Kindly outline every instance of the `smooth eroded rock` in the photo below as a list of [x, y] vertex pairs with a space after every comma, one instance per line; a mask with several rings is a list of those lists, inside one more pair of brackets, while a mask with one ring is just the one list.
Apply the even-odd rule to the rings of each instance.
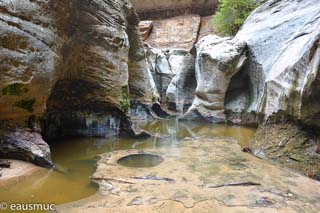
[[185, 119], [190, 119], [203, 118], [211, 122], [223, 122], [226, 120], [225, 113], [225, 98], [228, 87], [232, 77], [242, 68], [246, 60], [246, 43], [239, 39], [225, 38], [211, 35], [203, 38], [196, 45], [196, 49], [197, 53], [195, 65], [196, 72], [197, 86], [195, 94], [195, 98], [189, 110], [184, 116]]
[[285, 112], [288, 116], [301, 121], [309, 125], [319, 125], [319, 99], [317, 94], [319, 94], [319, 78], [320, 50], [319, 46], [320, 32], [320, 2], [317, 0], [301, 1], [297, 0], [288, 0], [278, 1], [274, 0], [267, 2], [255, 10], [248, 18], [239, 32], [236, 37], [247, 42], [249, 49], [249, 64], [247, 70], [250, 78], [251, 104], [247, 111], [253, 111], [268, 117], [273, 114]]

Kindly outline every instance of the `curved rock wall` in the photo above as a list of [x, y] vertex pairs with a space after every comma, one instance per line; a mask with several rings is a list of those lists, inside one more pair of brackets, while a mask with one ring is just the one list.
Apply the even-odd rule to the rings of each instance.
[[0, 2], [0, 59], [1, 63], [0, 82], [0, 107], [0, 120], [11, 119], [26, 119], [33, 114], [40, 115], [45, 111], [45, 104], [51, 88], [54, 82], [53, 77], [56, 67], [59, 62], [59, 58], [57, 51], [59, 44], [59, 39], [55, 33], [56, 30], [53, 24], [54, 19], [51, 13], [49, 6], [48, 1], [44, 0], [35, 1], [25, 0], [5, 0]]
[[49, 147], [42, 139], [37, 126], [37, 118], [43, 114], [46, 108], [46, 101], [54, 81], [54, 74], [60, 59], [57, 53], [60, 45], [60, 41], [55, 32], [54, 19], [50, 9], [49, 2], [46, 0], [33, 1], [29, 0], [4, 0], [0, 2], [0, 74], [0, 135], [0, 157], [6, 158], [10, 157], [27, 160], [43, 166], [52, 166]]
[[269, 1], [254, 11], [247, 20], [236, 37], [246, 41], [249, 48], [249, 63], [247, 71], [249, 74], [250, 80], [252, 101], [249, 110], [268, 117], [275, 114], [284, 112], [286, 114], [298, 120], [312, 124], [320, 123], [313, 120], [319, 121], [319, 99], [315, 99], [318, 89], [316, 79], [319, 79], [319, 66], [320, 56], [319, 51], [320, 27], [320, 2], [317, 0], [304, 1], [292, 0], [273, 1]]
[[225, 98], [228, 87], [232, 77], [242, 68], [246, 60], [246, 43], [238, 39], [224, 38], [212, 35], [205, 37], [196, 44], [197, 57], [195, 62], [196, 64], [195, 68], [196, 72], [197, 86], [194, 99], [192, 105], [184, 117], [187, 119], [204, 118], [208, 121], [218, 123], [225, 122], [226, 118], [225, 113]]
[[[122, 130], [133, 136], [139, 135], [146, 136], [146, 134], [134, 128], [129, 116], [131, 99], [146, 104], [153, 102], [157, 94], [148, 69], [141, 41], [137, 31], [139, 19], [129, 1], [125, 0], [114, 1], [110, 0], [59, 0], [55, 1], [45, 0], [5, 0], [0, 2], [0, 32], [1, 44], [0, 54], [2, 70], [0, 74], [1, 79], [0, 118], [1, 122], [0, 133], [0, 156], [17, 158], [17, 152], [21, 159], [28, 160], [41, 165], [51, 165], [49, 147], [42, 139], [40, 135], [39, 120], [41, 116], [42, 135], [47, 139], [65, 136], [104, 136], [112, 134], [120, 134]], [[41, 155], [45, 162], [38, 160]], [[32, 137], [35, 133], [39, 137]], [[39, 148], [45, 145], [45, 149]]]

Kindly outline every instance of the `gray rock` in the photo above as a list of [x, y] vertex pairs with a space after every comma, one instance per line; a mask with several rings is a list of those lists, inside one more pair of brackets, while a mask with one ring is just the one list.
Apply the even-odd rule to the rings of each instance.
[[195, 98], [192, 105], [183, 118], [188, 119], [203, 118], [211, 122], [225, 122], [225, 109], [224, 105], [225, 101], [225, 96], [231, 79], [243, 66], [246, 60], [246, 43], [239, 39], [223, 38], [213, 35], [209, 35], [200, 40], [196, 45], [197, 54], [196, 61], [196, 72], [197, 86], [195, 94]]
[[320, 50], [319, 46], [320, 32], [320, 1], [316, 0], [301, 1], [299, 0], [272, 0], [264, 4], [255, 10], [248, 18], [236, 37], [247, 42], [249, 49], [249, 63], [247, 71], [250, 78], [251, 102], [248, 111], [252, 111], [258, 114], [262, 114], [267, 117], [282, 112], [298, 120], [302, 120], [304, 123], [319, 126], [320, 113], [319, 84], [319, 76]]
[[197, 84], [195, 76], [195, 60], [194, 56], [190, 53], [186, 51], [182, 50], [170, 50], [169, 63], [171, 68], [176, 75], [173, 78], [168, 87], [166, 91], [166, 95], [168, 104], [168, 108], [171, 110], [175, 110], [182, 113], [184, 112], [191, 106], [194, 96], [195, 89]]
[[44, 141], [39, 133], [31, 131], [27, 129], [15, 129], [15, 131], [7, 131], [2, 129], [0, 135], [0, 158], [11, 158], [23, 160], [34, 163], [34, 164], [45, 167], [52, 167], [53, 163], [51, 159], [50, 149], [48, 144]]
[[170, 110], [175, 110], [183, 112], [183, 109], [187, 108], [191, 105], [194, 95], [196, 85], [195, 74], [194, 62], [195, 60], [193, 55], [186, 50], [178, 49], [159, 49], [148, 46], [147, 45], [146, 49], [148, 61], [149, 66], [159, 92], [161, 99], [161, 103], [167, 104]]

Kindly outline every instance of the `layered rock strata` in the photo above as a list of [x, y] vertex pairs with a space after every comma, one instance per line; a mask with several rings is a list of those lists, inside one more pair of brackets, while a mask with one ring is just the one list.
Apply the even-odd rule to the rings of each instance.
[[5, 0], [0, 2], [0, 62], [1, 60], [0, 85], [1, 92], [0, 101], [0, 113], [1, 131], [0, 142], [1, 146], [0, 151], [0, 157], [15, 158], [24, 159], [43, 166], [48, 166], [52, 165], [49, 147], [42, 139], [38, 131], [34, 131], [31, 123], [36, 123], [38, 119], [44, 112], [46, 108], [46, 101], [54, 82], [54, 75], [60, 58], [57, 53], [61, 43], [56, 33], [56, 29], [54, 25], [54, 18], [51, 12], [49, 2], [44, 0], [35, 1], [23, 0]]
[[132, 0], [131, 2], [136, 9], [141, 19], [145, 20], [148, 19], [162, 19], [189, 14], [195, 14], [203, 16], [212, 15], [215, 11], [219, 2], [218, 0], [173, 0], [156, 1], [152, 0]]
[[[49, 156], [49, 146], [45, 147], [40, 135], [39, 125], [41, 122], [42, 134], [47, 140], [67, 136], [97, 136], [116, 135], [124, 132], [133, 136], [146, 136], [146, 134], [134, 127], [130, 119], [131, 102], [146, 106], [150, 110], [158, 98], [157, 91], [147, 64], [138, 28], [139, 19], [128, 0], [114, 1], [109, 0], [103, 1], [96, 0], [48, 1], [44, 0], [34, 1], [29, 0], [17, 1], [0, 1], [0, 17], [1, 45], [0, 54], [2, 71], [0, 75], [1, 79], [0, 120], [7, 126], [14, 124], [12, 128], [2, 131], [1, 143], [7, 149], [1, 149], [1, 156], [17, 158], [15, 153], [18, 148], [22, 158], [43, 165], [52, 164], [49, 157], [42, 157], [49, 162], [43, 163], [29, 159], [36, 159], [41, 154], [36, 150], [43, 150], [42, 156]], [[13, 141], [18, 147], [8, 146]], [[17, 134], [13, 133], [17, 128], [22, 130]], [[28, 147], [38, 147], [30, 151]], [[12, 153], [8, 148], [12, 147]]]

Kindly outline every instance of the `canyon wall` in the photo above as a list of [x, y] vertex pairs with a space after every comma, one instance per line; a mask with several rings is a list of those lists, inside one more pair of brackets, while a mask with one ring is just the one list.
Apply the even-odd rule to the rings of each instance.
[[[96, 0], [67, 0], [50, 1], [46, 0], [5, 0], [0, 2], [0, 37], [1, 43], [0, 56], [1, 60], [0, 87], [1, 91], [0, 106], [0, 157], [11, 157], [30, 161], [43, 166], [52, 166], [49, 147], [42, 139], [41, 134], [47, 140], [68, 136], [99, 136], [116, 135], [122, 132], [134, 136], [147, 136], [144, 132], [140, 131], [133, 126], [130, 120], [130, 108], [132, 100], [149, 105], [156, 101], [157, 91], [151, 89], [154, 84], [147, 68], [146, 60], [138, 31], [139, 18], [128, 0], [117, 1], [109, 0], [102, 1]], [[135, 76], [143, 76], [147, 81], [136, 82]], [[130, 93], [132, 89], [132, 99]]]
[[316, 0], [302, 1], [293, 1], [285, 0], [283, 1], [269, 1], [254, 11], [248, 18], [236, 37], [246, 41], [249, 48], [249, 61], [246, 71], [249, 75], [251, 103], [248, 112], [253, 111], [257, 114], [261, 114], [268, 117], [278, 114], [285, 114], [308, 125], [320, 125], [320, 103], [316, 94], [319, 94], [319, 78], [320, 50], [319, 46], [320, 32], [320, 2]]
[[212, 15], [215, 11], [220, 0], [182, 0], [184, 1], [178, 0], [166, 0], [162, 1], [152, 0], [132, 0], [131, 2], [136, 9], [139, 15], [142, 20], [151, 19], [160, 19], [189, 14], [196, 14], [204, 16]]

